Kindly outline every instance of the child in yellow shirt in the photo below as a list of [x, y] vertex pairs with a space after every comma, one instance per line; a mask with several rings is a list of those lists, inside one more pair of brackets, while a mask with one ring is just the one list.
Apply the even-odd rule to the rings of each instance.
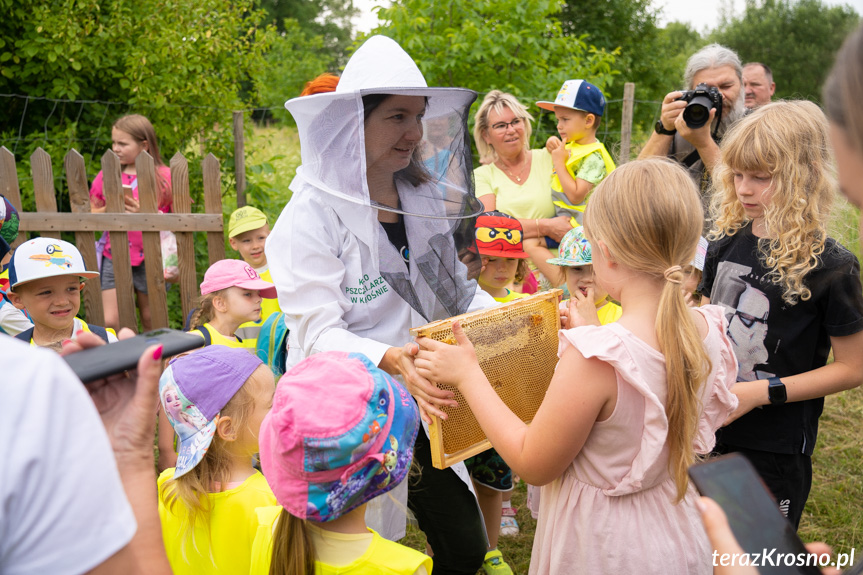
[[[273, 284], [265, 252], [265, 244], [270, 231], [266, 215], [260, 210], [251, 206], [245, 206], [234, 211], [229, 218], [228, 233], [230, 246], [239, 253], [240, 257], [257, 272], [262, 279]], [[242, 341], [244, 347], [255, 349], [259, 332], [264, 321], [273, 313], [281, 311], [278, 302], [277, 298], [263, 300], [261, 304], [261, 316], [260, 321], [243, 323], [237, 330], [236, 334]]]

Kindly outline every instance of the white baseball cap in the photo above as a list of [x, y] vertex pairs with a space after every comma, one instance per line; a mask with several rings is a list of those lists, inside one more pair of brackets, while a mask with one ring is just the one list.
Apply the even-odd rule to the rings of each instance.
[[21, 284], [48, 277], [67, 275], [77, 275], [86, 279], [98, 277], [100, 272], [86, 270], [82, 256], [76, 247], [68, 242], [52, 238], [38, 237], [22, 244], [16, 249], [9, 265], [10, 290]]

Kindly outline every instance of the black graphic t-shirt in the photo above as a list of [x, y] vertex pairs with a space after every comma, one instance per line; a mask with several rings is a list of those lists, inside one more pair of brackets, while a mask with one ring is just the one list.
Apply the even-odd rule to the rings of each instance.
[[[834, 240], [828, 239], [818, 266], [806, 276], [805, 283], [812, 293], [811, 298], [790, 306], [782, 300], [783, 288], [767, 277], [769, 270], [758, 257], [758, 238], [751, 234], [751, 224], [734, 235], [709, 244], [700, 290], [712, 303], [724, 306], [729, 324], [728, 330], [738, 361], [738, 381], [754, 381], [774, 376], [785, 377], [813, 370], [825, 365], [831, 348], [830, 337], [848, 336], [863, 331], [863, 290], [861, 286], [859, 264], [853, 254]], [[718, 441], [731, 446], [788, 454], [803, 453], [811, 455], [815, 445], [818, 422], [824, 402], [822, 398], [775, 406], [769, 405], [755, 409], [716, 433]]]
[[409, 266], [410, 262], [410, 257], [406, 229], [403, 217], [400, 213], [397, 222], [392, 223], [382, 222], [380, 223], [386, 233], [389, 240], [399, 253], [403, 261]]

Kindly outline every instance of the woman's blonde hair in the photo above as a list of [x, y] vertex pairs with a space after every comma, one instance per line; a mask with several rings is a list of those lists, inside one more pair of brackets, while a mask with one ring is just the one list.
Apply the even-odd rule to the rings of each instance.
[[759, 255], [768, 269], [771, 282], [783, 288], [783, 300], [790, 305], [810, 299], [811, 293], [804, 280], [807, 274], [817, 266], [827, 239], [826, 225], [834, 199], [836, 182], [828, 136], [828, 121], [818, 106], [808, 101], [787, 101], [773, 103], [760, 108], [733, 126], [721, 143], [721, 162], [714, 171], [712, 206], [713, 228], [708, 236], [712, 240], [734, 235], [749, 223], [736, 192], [733, 174], [741, 172], [762, 172], [770, 175], [770, 202], [764, 208], [766, 240], [759, 241]]
[[[161, 497], [167, 509], [181, 520], [183, 538], [181, 547], [184, 558], [186, 554], [186, 546], [189, 541], [197, 549], [194, 537], [195, 527], [203, 523], [208, 529], [211, 506], [208, 494], [215, 490], [216, 486], [223, 491], [230, 480], [230, 468], [231, 456], [228, 449], [229, 441], [223, 440], [216, 432], [205, 455], [198, 464], [182, 476], [168, 480], [161, 487]], [[250, 386], [272, 385], [272, 376], [267, 365], [259, 365], [219, 413], [219, 417], [231, 417], [233, 429], [240, 430], [248, 428], [256, 407], [255, 396]]]
[[602, 249], [599, 242], [604, 243], [612, 260], [636, 272], [664, 280], [656, 322], [657, 338], [666, 363], [667, 381], [667, 397], [665, 409], [668, 420], [669, 471], [677, 486], [677, 501], [683, 500], [688, 486], [687, 470], [695, 458], [693, 444], [701, 411], [701, 390], [711, 369], [711, 362], [703, 346], [702, 339], [684, 299], [679, 283], [684, 279], [683, 269], [694, 257], [703, 224], [703, 213], [699, 194], [693, 182], [680, 166], [663, 159], [649, 159], [631, 162], [617, 168], [598, 185], [588, 204], [585, 217], [585, 232], [595, 251]]
[[529, 149], [529, 144], [532, 131], [532, 123], [534, 119], [525, 106], [521, 104], [514, 95], [497, 90], [493, 90], [485, 96], [476, 114], [475, 118], [473, 134], [481, 162], [495, 162], [498, 158], [496, 151], [485, 141], [484, 136], [490, 128], [488, 117], [492, 111], [502, 114], [503, 108], [509, 108], [516, 116], [525, 122], [525, 149]]

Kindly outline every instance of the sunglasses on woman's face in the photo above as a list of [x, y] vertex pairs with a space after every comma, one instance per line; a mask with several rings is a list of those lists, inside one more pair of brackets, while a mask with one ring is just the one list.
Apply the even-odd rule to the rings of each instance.
[[523, 121], [521, 118], [516, 118], [509, 122], [500, 122], [496, 123], [491, 126], [492, 130], [499, 132], [506, 131], [509, 126], [512, 126], [514, 129], [520, 127]]

